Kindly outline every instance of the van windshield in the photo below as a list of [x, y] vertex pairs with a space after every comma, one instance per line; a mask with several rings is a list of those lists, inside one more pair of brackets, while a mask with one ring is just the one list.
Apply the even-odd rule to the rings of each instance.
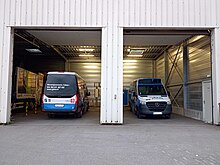
[[74, 75], [62, 74], [48, 74], [47, 77], [44, 89], [44, 94], [49, 97], [71, 97], [75, 95], [77, 91], [76, 78]]
[[164, 85], [139, 85], [138, 88], [138, 92], [140, 96], [151, 95], [167, 95], [167, 94], [163, 86]]

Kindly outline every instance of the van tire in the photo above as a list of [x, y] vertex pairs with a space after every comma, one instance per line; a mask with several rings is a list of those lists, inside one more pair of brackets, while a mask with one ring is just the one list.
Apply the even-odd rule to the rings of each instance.
[[48, 118], [53, 118], [55, 116], [53, 115], [55, 114], [49, 113], [47, 114]]
[[137, 113], [137, 118], [139, 119], [143, 119], [143, 114], [142, 116], [138, 110]]
[[165, 115], [166, 120], [167, 119], [170, 119], [171, 115], [169, 114], [167, 115]]
[[82, 118], [83, 112], [81, 109], [80, 111], [76, 113], [76, 117], [78, 118]]

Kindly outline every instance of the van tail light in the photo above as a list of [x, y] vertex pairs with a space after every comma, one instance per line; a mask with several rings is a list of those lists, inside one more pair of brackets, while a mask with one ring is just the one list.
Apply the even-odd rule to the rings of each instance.
[[44, 104], [44, 93], [42, 96], [42, 104]]
[[72, 96], [74, 97], [70, 99], [70, 102], [74, 104], [78, 104], [79, 98], [78, 94], [74, 95], [76, 96]]

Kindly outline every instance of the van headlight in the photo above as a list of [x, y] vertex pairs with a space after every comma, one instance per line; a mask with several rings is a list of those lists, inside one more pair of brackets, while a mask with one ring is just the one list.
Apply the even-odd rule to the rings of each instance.
[[145, 104], [147, 102], [140, 100], [140, 104]]
[[168, 102], [167, 100], [167, 104], [171, 104], [171, 103], [170, 99]]

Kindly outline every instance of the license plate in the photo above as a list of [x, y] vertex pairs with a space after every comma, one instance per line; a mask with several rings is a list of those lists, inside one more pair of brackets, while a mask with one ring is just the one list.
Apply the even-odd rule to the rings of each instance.
[[64, 107], [64, 105], [62, 104], [55, 104], [55, 107]]
[[153, 115], [162, 115], [162, 112], [153, 112]]

